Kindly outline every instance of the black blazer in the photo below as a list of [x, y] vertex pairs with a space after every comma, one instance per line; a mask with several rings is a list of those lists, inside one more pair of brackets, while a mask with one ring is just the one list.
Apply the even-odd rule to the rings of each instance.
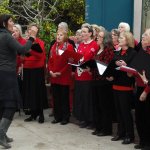
[[127, 64], [127, 66], [129, 66], [131, 62], [136, 55], [137, 53], [133, 48], [129, 47], [124, 55], [121, 55], [121, 51], [123, 50], [118, 51], [120, 52], [115, 53], [115, 55], [113, 61], [112, 60], [113, 66], [114, 68], [113, 67], [112, 75], [114, 78], [114, 83], [115, 85], [126, 86], [130, 86], [134, 85], [135, 80], [134, 77], [128, 77], [126, 72], [120, 71], [115, 69], [117, 67], [119, 67], [114, 63], [118, 60], [124, 60]]

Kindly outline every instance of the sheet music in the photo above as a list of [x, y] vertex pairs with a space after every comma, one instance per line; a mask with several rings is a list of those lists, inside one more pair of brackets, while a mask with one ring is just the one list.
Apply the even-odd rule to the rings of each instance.
[[59, 55], [62, 55], [64, 52], [64, 50], [59, 49], [58, 52]]
[[96, 61], [96, 64], [100, 75], [104, 75], [103, 74], [107, 68], [107, 65], [104, 64], [98, 61]]

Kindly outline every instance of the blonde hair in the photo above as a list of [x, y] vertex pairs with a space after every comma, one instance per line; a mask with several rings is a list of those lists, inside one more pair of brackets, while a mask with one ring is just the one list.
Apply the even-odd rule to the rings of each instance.
[[100, 32], [100, 28], [97, 24], [92, 24], [91, 26], [97, 31], [95, 32]]
[[128, 47], [130, 47], [134, 48], [135, 46], [133, 34], [130, 32], [123, 32], [119, 35], [121, 36], [121, 35], [125, 37], [127, 42]]
[[64, 41], [65, 43], [68, 39], [68, 32], [67, 34], [66, 30], [60, 29], [58, 30], [57, 31], [57, 35], [59, 32], [63, 33], [64, 37]]
[[21, 25], [17, 24], [15, 24], [14, 27], [16, 27], [18, 30], [21, 37], [22, 37], [22, 29]]
[[34, 26], [38, 29], [37, 36], [39, 34], [40, 28], [38, 24], [34, 23], [30, 23], [27, 27], [27, 31], [28, 30], [32, 27]]

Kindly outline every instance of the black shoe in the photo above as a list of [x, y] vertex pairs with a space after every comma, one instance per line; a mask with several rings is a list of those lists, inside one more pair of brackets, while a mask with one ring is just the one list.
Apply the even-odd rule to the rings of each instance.
[[124, 138], [122, 136], [118, 136], [118, 135], [114, 137], [110, 140], [112, 141], [116, 141], [121, 140]]
[[122, 143], [123, 144], [128, 144], [133, 143], [134, 139], [133, 141], [133, 138], [126, 137], [126, 139], [125, 137]]
[[59, 123], [61, 121], [57, 120], [54, 119], [51, 123], [54, 124]]
[[6, 142], [9, 143], [13, 142], [13, 138], [11, 138], [6, 135], [5, 134]]
[[136, 149], [140, 149], [144, 148], [144, 145], [140, 144], [138, 144], [133, 147]]
[[106, 136], [111, 135], [111, 133], [101, 132], [96, 135], [98, 136]]
[[70, 122], [66, 120], [62, 120], [64, 121], [60, 121], [62, 122], [59, 124], [64, 125], [65, 125], [69, 123]]
[[92, 132], [92, 135], [96, 135], [100, 133], [100, 131], [98, 130], [94, 130], [96, 131]]
[[34, 119], [31, 115], [30, 117], [25, 119], [24, 121], [27, 122], [33, 121]]

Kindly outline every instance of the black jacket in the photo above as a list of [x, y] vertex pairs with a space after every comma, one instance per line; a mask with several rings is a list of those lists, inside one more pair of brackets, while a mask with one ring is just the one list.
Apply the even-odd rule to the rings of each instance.
[[115, 62], [118, 60], [124, 60], [127, 64], [128, 67], [135, 56], [136, 55], [136, 51], [132, 48], [128, 48], [127, 52], [123, 55], [121, 55], [121, 51], [116, 53], [115, 54], [113, 61], [114, 67], [112, 72], [112, 76], [114, 76], [114, 83], [115, 85], [124, 86], [129, 86], [129, 87], [133, 85], [134, 86], [135, 79], [133, 78], [135, 77], [128, 77], [126, 72], [121, 71], [114, 69], [119, 66], [115, 65]]
[[5, 29], [0, 29], [0, 70], [3, 71], [16, 71], [16, 58], [17, 52], [22, 53], [26, 53], [29, 49], [30, 51], [30, 49], [32, 45], [32, 40], [34, 39], [30, 38], [29, 39], [25, 45], [23, 46], [15, 39], [14, 39], [9, 31]]

